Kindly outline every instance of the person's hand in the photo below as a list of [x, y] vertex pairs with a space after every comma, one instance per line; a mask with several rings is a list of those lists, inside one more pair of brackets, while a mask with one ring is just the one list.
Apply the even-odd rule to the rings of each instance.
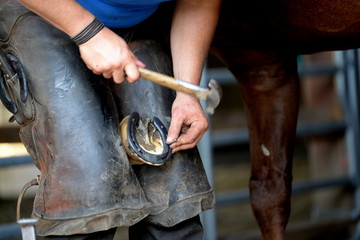
[[132, 83], [139, 79], [140, 75], [138, 67], [144, 68], [145, 66], [142, 62], [135, 57], [124, 40], [106, 27], [87, 42], [79, 46], [81, 57], [89, 69], [94, 73], [98, 75], [102, 75], [108, 79], [112, 78], [115, 83], [121, 83], [124, 81], [125, 75], [128, 82]]
[[170, 149], [171, 147], [173, 153], [182, 150], [189, 149], [195, 147], [200, 140], [203, 135], [208, 129], [208, 121], [206, 115], [197, 99], [184, 93], [177, 93], [177, 96], [172, 106], [172, 117], [170, 126], [168, 131], [167, 144], [170, 144]]

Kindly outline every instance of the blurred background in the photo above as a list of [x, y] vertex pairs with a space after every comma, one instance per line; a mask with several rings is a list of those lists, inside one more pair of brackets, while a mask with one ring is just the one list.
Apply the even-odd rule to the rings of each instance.
[[[353, 236], [356, 226], [354, 212], [357, 208], [355, 198], [357, 185], [353, 183], [357, 175], [357, 168], [353, 161], [356, 156], [353, 150], [357, 143], [354, 134], [354, 123], [348, 120], [353, 118], [352, 104], [357, 104], [356, 100], [348, 98], [354, 87], [348, 85], [349, 79], [356, 82], [355, 75], [348, 72], [354, 70], [354, 56], [358, 56], [358, 52], [348, 51], [346, 52], [327, 52], [299, 57], [299, 68], [302, 90], [297, 139], [295, 149], [293, 172], [294, 176], [293, 185], [292, 211], [287, 230], [287, 239], [293, 240], [328, 239], [345, 240]], [[210, 78], [216, 79], [222, 86], [224, 94], [221, 102], [214, 115], [209, 116], [211, 127], [199, 145], [202, 157], [217, 197], [216, 208], [203, 214], [202, 219], [207, 231], [206, 240], [250, 240], [261, 239], [260, 234], [249, 203], [248, 182], [250, 175], [250, 159], [245, 117], [237, 83], [233, 77], [216, 58], [210, 56], [204, 72], [204, 86]], [[20, 232], [15, 220], [16, 200], [23, 185], [38, 175], [38, 171], [29, 158], [19, 139], [17, 124], [7, 122], [11, 116], [0, 103], [0, 239], [21, 239]], [[30, 217], [33, 198], [37, 187], [33, 187], [26, 194], [22, 204], [21, 217]], [[125, 227], [117, 232], [117, 239], [127, 239]]]

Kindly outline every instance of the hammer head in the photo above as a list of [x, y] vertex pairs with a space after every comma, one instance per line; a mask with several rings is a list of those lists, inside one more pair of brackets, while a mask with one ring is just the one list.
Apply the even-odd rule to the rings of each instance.
[[222, 90], [219, 84], [213, 79], [211, 79], [208, 86], [209, 86], [208, 92], [206, 100], [206, 111], [210, 114], [214, 114], [214, 112], [215, 108], [219, 105], [222, 95]]

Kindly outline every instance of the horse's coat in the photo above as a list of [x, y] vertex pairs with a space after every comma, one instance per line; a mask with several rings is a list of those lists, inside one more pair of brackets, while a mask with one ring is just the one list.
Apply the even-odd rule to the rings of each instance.
[[299, 81], [296, 57], [301, 54], [309, 54], [322, 51], [342, 50], [360, 47], [360, 0], [326, 0], [322, 1], [304, 0], [259, 0], [234, 2], [230, 0], [224, 0], [222, 12], [212, 47], [212, 52], [220, 58], [234, 75], [239, 83], [246, 111], [250, 140], [251, 162], [251, 177], [249, 185], [251, 192], [251, 202], [254, 214], [260, 227], [264, 240], [280, 240], [284, 239], [286, 225], [289, 217], [292, 174], [292, 167], [293, 145], [295, 136], [299, 103]]

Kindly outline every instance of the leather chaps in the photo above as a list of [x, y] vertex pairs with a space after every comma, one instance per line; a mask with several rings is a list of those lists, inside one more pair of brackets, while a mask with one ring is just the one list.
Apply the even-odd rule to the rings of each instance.
[[[171, 117], [171, 105], [175, 95], [173, 91], [142, 79], [133, 84], [125, 83], [118, 85], [91, 73], [82, 62], [76, 45], [62, 32], [53, 27], [14, 0], [3, 0], [0, 4], [0, 45], [3, 52], [14, 57], [22, 66], [26, 80], [26, 88], [12, 78], [3, 82], [3, 87], [17, 107], [13, 119], [20, 124], [20, 138], [40, 171], [39, 186], [34, 202], [33, 216], [39, 219], [36, 232], [41, 236], [82, 234], [106, 230], [120, 226], [130, 226], [142, 221], [164, 227], [170, 227], [195, 216], [214, 205], [214, 194], [209, 184], [197, 148], [175, 153], [168, 162], [159, 167], [147, 165], [130, 166], [121, 140], [118, 125], [122, 118], [136, 111], [143, 117], [158, 117], [168, 128]], [[127, 34], [129, 45], [137, 57], [146, 64], [147, 68], [167, 74], [171, 74], [171, 64], [168, 57], [157, 42], [150, 39], [135, 38], [137, 29], [133, 29], [134, 34]], [[27, 98], [23, 99], [23, 91], [26, 91]]]

